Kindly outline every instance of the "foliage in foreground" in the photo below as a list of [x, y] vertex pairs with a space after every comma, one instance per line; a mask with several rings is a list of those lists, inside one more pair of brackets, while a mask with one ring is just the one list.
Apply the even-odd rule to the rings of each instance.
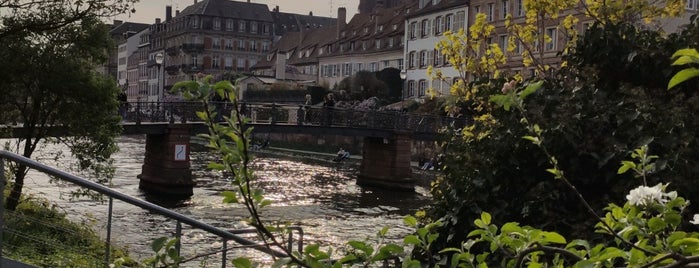
[[[93, 230], [91, 222], [81, 222], [77, 223], [67, 218], [66, 213], [51, 205], [48, 201], [29, 197], [21, 202], [15, 211], [5, 211], [5, 231], [3, 235], [3, 257], [39, 267], [98, 267], [104, 265], [105, 243], [98, 233]], [[110, 255], [112, 259], [123, 258], [128, 254], [125, 250], [112, 247]]]

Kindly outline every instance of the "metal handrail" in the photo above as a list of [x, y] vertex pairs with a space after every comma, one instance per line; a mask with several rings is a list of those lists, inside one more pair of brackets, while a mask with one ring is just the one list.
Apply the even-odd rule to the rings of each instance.
[[[4, 191], [4, 187], [6, 183], [4, 168], [5, 159], [9, 160], [60, 179], [89, 189], [108, 196], [110, 204], [109, 209], [109, 213], [111, 216], [111, 204], [113, 199], [117, 199], [130, 204], [177, 221], [178, 229], [181, 223], [183, 223], [221, 237], [226, 241], [231, 240], [247, 247], [252, 248], [276, 257], [288, 257], [286, 253], [266, 247], [266, 246], [224, 230], [215, 227], [146, 201], [132, 197], [81, 177], [76, 176], [49, 166], [40, 163], [36, 161], [8, 151], [0, 150], [0, 191]], [[0, 230], [0, 259], [2, 256], [2, 233]], [[0, 213], [0, 227], [4, 227], [4, 222], [3, 213]], [[0, 198], [0, 208], [4, 207], [4, 198]], [[109, 251], [109, 247], [107, 247], [106, 258], [108, 262]], [[109, 242], [110, 232], [108, 229], [107, 238]], [[223, 252], [223, 257], [225, 260], [225, 252]], [[225, 267], [225, 261], [222, 265]]]

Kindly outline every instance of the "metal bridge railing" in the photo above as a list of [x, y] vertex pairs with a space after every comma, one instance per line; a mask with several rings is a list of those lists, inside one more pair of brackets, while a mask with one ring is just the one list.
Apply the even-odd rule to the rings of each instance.
[[[99, 193], [108, 197], [107, 225], [105, 242], [104, 265], [108, 266], [110, 261], [113, 209], [114, 199], [119, 200], [152, 213], [156, 213], [176, 222], [174, 233], [176, 238], [180, 238], [176, 247], [179, 253], [182, 240], [182, 223], [218, 237], [222, 243], [222, 248], [218, 250], [221, 254], [221, 267], [226, 267], [228, 241], [240, 244], [240, 248], [254, 249], [278, 257], [283, 257], [287, 255], [279, 250], [267, 248], [262, 244], [238, 235], [248, 231], [226, 231], [146, 201], [126, 195], [102, 185], [48, 166], [8, 151], [0, 150], [0, 190], [4, 190], [7, 179], [5, 175], [5, 162], [9, 161], [23, 165], [56, 178]], [[294, 249], [291, 241], [288, 245], [288, 250], [300, 250], [303, 246], [303, 232], [297, 229], [292, 229], [298, 232], [298, 248]], [[7, 236], [13, 233], [6, 229], [5, 213], [0, 213], [0, 225]], [[0, 231], [0, 260], [2, 256], [2, 247], [5, 242], [2, 231]], [[4, 198], [0, 198], [0, 208], [4, 209]], [[140, 230], [130, 230], [137, 234]], [[289, 241], [294, 240], [290, 234]]]

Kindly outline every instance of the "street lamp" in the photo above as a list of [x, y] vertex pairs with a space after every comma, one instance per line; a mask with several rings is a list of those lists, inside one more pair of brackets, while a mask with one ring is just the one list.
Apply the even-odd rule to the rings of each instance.
[[162, 91], [160, 79], [161, 79], [160, 75], [161, 71], [161, 67], [163, 63], [164, 59], [164, 56], [162, 52], [158, 52], [155, 56], [155, 61], [158, 67], [157, 80], [157, 92], [158, 96], [157, 97], [158, 105], [159, 105], [162, 99], [163, 93]]

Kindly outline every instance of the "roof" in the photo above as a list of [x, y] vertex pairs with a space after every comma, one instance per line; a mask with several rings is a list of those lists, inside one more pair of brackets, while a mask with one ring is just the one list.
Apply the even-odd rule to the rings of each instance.
[[139, 23], [128, 22], [124, 22], [117, 25], [114, 25], [110, 31], [111, 36], [112, 35], [120, 35], [127, 32], [131, 32], [136, 33], [141, 31], [149, 27], [149, 24]]
[[227, 0], [201, 0], [185, 8], [178, 16], [199, 15], [218, 17], [240, 19], [247, 20], [272, 22], [273, 20], [271, 13], [266, 4], [262, 4]]
[[466, 6], [471, 2], [468, 0], [442, 0], [434, 6], [430, 0], [423, 8], [409, 14], [406, 18], [407, 19], [421, 16], [432, 13], [437, 12], [443, 11], [455, 7], [462, 6]]
[[304, 15], [274, 11], [270, 13], [274, 19], [276, 28], [276, 32], [279, 36], [289, 31], [299, 31], [302, 27], [310, 29], [320, 28], [335, 25], [337, 24], [337, 19], [328, 17], [321, 17], [310, 15]]

